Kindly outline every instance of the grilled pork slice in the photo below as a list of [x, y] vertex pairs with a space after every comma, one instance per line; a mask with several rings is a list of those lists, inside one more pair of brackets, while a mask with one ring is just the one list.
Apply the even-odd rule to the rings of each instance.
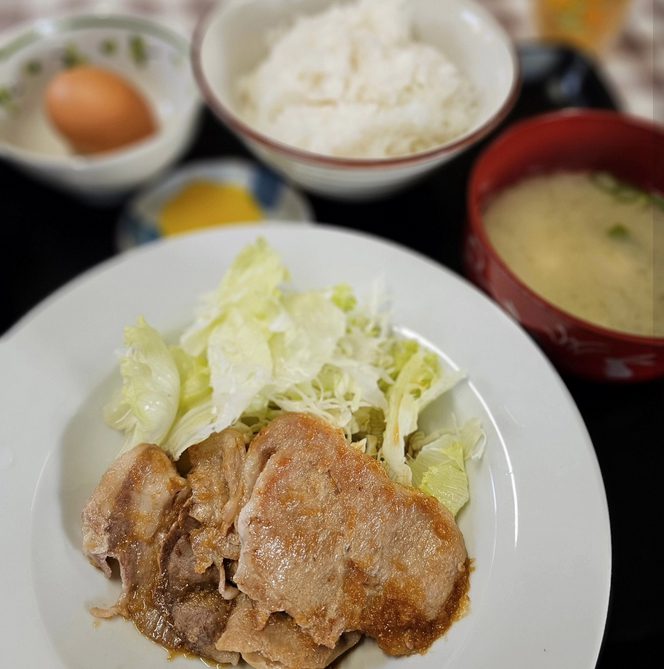
[[227, 429], [188, 449], [186, 457], [189, 468], [187, 479], [192, 491], [192, 502], [190, 515], [198, 521], [198, 526], [191, 530], [191, 544], [196, 560], [196, 569], [201, 573], [214, 564], [220, 573], [219, 592], [228, 600], [236, 596], [238, 591], [225, 580], [224, 560], [238, 560], [239, 554], [239, 539], [233, 527], [242, 498], [242, 474], [246, 453], [246, 448], [243, 437], [237, 430]]
[[317, 644], [285, 613], [274, 613], [265, 621], [257, 605], [246, 596], [241, 594], [235, 601], [235, 606], [228, 620], [226, 628], [217, 643], [217, 648], [239, 650], [246, 662], [257, 669], [324, 669], [335, 659], [357, 643], [362, 636], [354, 631], [343, 635], [333, 650]]
[[246, 453], [243, 435], [234, 429], [227, 429], [221, 432], [213, 434], [204, 441], [189, 448], [186, 453], [189, 464], [187, 480], [192, 490], [192, 502], [191, 515], [202, 524], [217, 528], [225, 535], [231, 527], [239, 510], [242, 493], [241, 479]]
[[[195, 554], [192, 549], [190, 533], [201, 525], [190, 514], [192, 497], [182, 507], [177, 521], [171, 528], [163, 543], [159, 557], [157, 579], [152, 588], [152, 600], [154, 608], [175, 632], [178, 643], [170, 642], [168, 647], [186, 650], [199, 656], [220, 663], [236, 664], [239, 660], [239, 653], [217, 649], [215, 643], [225, 629], [234, 605], [219, 592], [218, 585], [225, 580], [214, 564], [202, 572], [199, 571]], [[148, 635], [157, 641], [154, 632]]]
[[270, 612], [285, 611], [318, 644], [334, 649], [344, 631], [360, 631], [376, 639], [382, 649], [393, 656], [425, 651], [449, 626], [466, 592], [468, 579], [468, 562], [463, 538], [451, 514], [431, 497], [392, 482], [377, 462], [349, 447], [342, 433], [318, 418], [299, 414], [286, 414], [274, 420], [250, 445], [245, 467], [255, 467], [244, 480], [254, 478], [256, 463], [265, 463], [236, 522], [241, 542], [240, 558], [234, 579], [240, 590]]
[[158, 554], [163, 538], [179, 513], [177, 502], [188, 490], [185, 480], [179, 476], [169, 457], [156, 446], [142, 444], [119, 457], [104, 474], [82, 513], [83, 551], [92, 564], [102, 570], [107, 577], [111, 576], [110, 558], [119, 563], [124, 592], [115, 606], [107, 611], [110, 616], [123, 612], [140, 585], [156, 568]]
[[240, 654], [220, 651], [213, 644], [224, 629], [231, 607], [218, 591], [220, 575], [215, 565], [202, 572], [196, 570], [195, 558], [189, 542], [189, 533], [200, 525], [189, 513], [192, 503], [189, 487], [177, 472], [169, 456], [156, 446], [140, 445], [119, 458], [103, 476], [83, 512], [83, 546], [88, 559], [108, 576], [112, 574], [108, 559], [116, 559], [120, 566], [123, 592], [113, 607], [93, 609], [92, 613], [103, 618], [121, 615], [131, 620], [144, 635], [170, 649], [189, 651], [218, 662], [236, 664]]

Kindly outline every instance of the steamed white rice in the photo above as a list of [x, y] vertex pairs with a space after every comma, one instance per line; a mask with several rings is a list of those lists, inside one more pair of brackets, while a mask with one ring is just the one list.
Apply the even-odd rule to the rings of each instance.
[[476, 108], [476, 95], [469, 81], [440, 50], [414, 40], [411, 17], [406, 0], [360, 0], [349, 4], [334, 5], [320, 14], [300, 17], [291, 25], [273, 35], [268, 57], [240, 80], [238, 92], [239, 112], [245, 121], [270, 137], [305, 150], [341, 157], [374, 158], [401, 156], [432, 148], [464, 133], [472, 123]]

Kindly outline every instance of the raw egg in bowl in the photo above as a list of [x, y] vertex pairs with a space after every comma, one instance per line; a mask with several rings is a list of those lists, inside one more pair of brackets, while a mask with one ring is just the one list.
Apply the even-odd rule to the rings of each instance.
[[188, 40], [156, 22], [144, 18], [111, 14], [96, 14], [44, 19], [17, 29], [4, 37], [0, 47], [0, 156], [43, 181], [89, 196], [103, 198], [125, 192], [150, 179], [177, 159], [193, 138], [201, 102], [191, 72]]

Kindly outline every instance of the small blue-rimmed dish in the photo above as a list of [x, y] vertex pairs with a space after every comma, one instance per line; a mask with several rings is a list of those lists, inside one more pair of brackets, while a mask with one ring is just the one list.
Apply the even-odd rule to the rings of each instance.
[[[116, 246], [120, 251], [163, 237], [194, 231], [204, 227], [241, 224], [251, 222], [309, 222], [313, 220], [311, 208], [306, 199], [274, 173], [262, 165], [237, 158], [195, 162], [186, 164], [162, 181], [140, 193], [129, 202], [119, 222], [116, 237]], [[165, 213], [179, 198], [179, 219], [186, 217], [187, 206], [194, 217], [196, 212], [204, 212], [203, 220], [165, 221]], [[214, 193], [210, 194], [210, 188], [221, 187], [227, 190]], [[208, 198], [204, 202], [195, 202], [197, 196]], [[188, 205], [183, 202], [183, 197], [188, 198]], [[248, 211], [253, 215], [250, 219], [247, 215]], [[191, 187], [200, 187], [194, 192]], [[209, 210], [216, 206], [216, 211]]]

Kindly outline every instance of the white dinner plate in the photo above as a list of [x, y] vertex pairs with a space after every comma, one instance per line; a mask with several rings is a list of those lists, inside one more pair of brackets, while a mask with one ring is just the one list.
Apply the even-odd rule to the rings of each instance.
[[378, 274], [384, 276], [392, 298], [396, 325], [419, 336], [439, 350], [449, 367], [466, 370], [468, 378], [430, 412], [429, 420], [480, 417], [488, 434], [484, 459], [470, 465], [471, 501], [458, 517], [473, 563], [469, 611], [426, 655], [397, 659], [385, 657], [373, 643], [365, 642], [338, 665], [344, 669], [396, 668], [407, 669], [592, 669], [598, 655], [607, 612], [611, 564], [609, 520], [603, 485], [593, 448], [578, 411], [557, 374], [533, 343], [510, 318], [469, 284], [433, 262], [385, 241], [326, 227], [274, 226], [264, 228], [239, 227], [160, 241], [112, 259], [69, 284], [28, 315], [0, 341], [0, 426], [0, 528], [3, 536], [0, 621], [3, 666], [82, 669], [199, 667], [198, 661], [178, 656], [170, 663], [164, 650], [141, 635], [123, 619], [95, 623], [88, 611], [89, 605], [112, 603], [120, 588], [87, 563], [80, 549], [80, 510], [121, 444], [121, 437], [103, 424], [100, 410], [119, 381], [115, 352], [121, 345], [123, 327], [142, 315], [161, 331], [174, 331], [189, 322], [196, 297], [214, 287], [239, 250], [261, 233], [283, 257], [298, 289], [349, 282], [361, 296]]

